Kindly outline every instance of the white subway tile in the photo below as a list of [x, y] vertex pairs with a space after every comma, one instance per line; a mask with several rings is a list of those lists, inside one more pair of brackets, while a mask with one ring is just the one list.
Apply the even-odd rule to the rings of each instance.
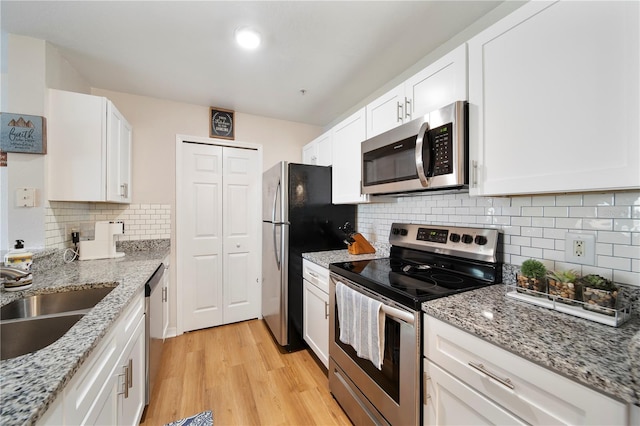
[[511, 221], [512, 225], [525, 226], [531, 226], [531, 217], [512, 217]]
[[544, 213], [544, 209], [545, 208], [537, 206], [539, 207], [522, 207], [522, 216], [542, 217]]
[[632, 214], [631, 212], [632, 218], [639, 219], [640, 219], [640, 206], [633, 206], [632, 209]]
[[640, 246], [620, 245], [616, 245], [614, 248], [614, 256], [630, 258], [640, 259]]
[[556, 218], [555, 221], [555, 225], [557, 228], [576, 229], [581, 229], [582, 227], [582, 219], [580, 218]]
[[518, 245], [513, 245], [509, 244], [509, 245], [506, 244], [502, 247], [504, 247], [504, 253], [507, 254], [511, 254], [520, 255], [520, 251], [521, 247]]
[[610, 206], [614, 205], [614, 197], [613, 193], [591, 194], [583, 194], [583, 206]]
[[628, 219], [614, 219], [614, 231], [629, 232], [640, 232], [640, 220]]
[[527, 237], [543, 237], [544, 230], [543, 228], [535, 227], [522, 227], [521, 230], [521, 235]]
[[502, 229], [504, 235], [513, 235], [520, 236], [521, 234], [521, 227], [517, 226], [503, 226]]
[[583, 229], [609, 231], [613, 230], [613, 219], [598, 219], [585, 218], [583, 221]]
[[572, 217], [593, 218], [597, 217], [597, 206], [591, 206], [589, 207], [569, 207], [569, 216]]
[[523, 247], [529, 247], [531, 244], [531, 238], [527, 237], [517, 236], [512, 236], [511, 239], [511, 243], [515, 245], [519, 245]]
[[564, 218], [569, 216], [569, 208], [567, 207], [544, 207], [543, 213], [545, 217], [562, 217]]
[[532, 206], [555, 206], [555, 196], [549, 195], [550, 196], [544, 195], [540, 196], [536, 196], [532, 197]]
[[635, 272], [640, 272], [640, 259], [632, 259], [632, 271]]
[[560, 195], [556, 196], [556, 206], [581, 206], [583, 201], [582, 200], [582, 194], [572, 194], [570, 195]]
[[640, 273], [636, 272], [622, 271], [615, 270], [613, 273], [613, 281], [618, 283], [632, 285], [636, 286], [640, 286]]
[[541, 259], [543, 258], [543, 250], [539, 248], [527, 247], [522, 247], [521, 250], [521, 255], [524, 256], [532, 258]]
[[596, 258], [597, 266], [600, 267], [629, 271], [631, 270], [631, 259], [627, 258], [615, 257], [597, 255]]
[[597, 216], [600, 218], [620, 218], [624, 219], [627, 218], [631, 218], [631, 206], [602, 206], [597, 208]]
[[530, 196], [515, 196], [511, 198], [511, 206], [514, 207], [527, 207], [532, 206], [532, 197]]
[[614, 245], [613, 244], [605, 243], [596, 243], [595, 254], [597, 255], [612, 256], [613, 254], [613, 249]]
[[557, 221], [560, 219], [553, 218], [549, 218], [533, 217], [532, 220], [531, 225], [534, 227], [552, 228], [556, 227], [560, 227], [561, 226], [557, 226]]
[[631, 206], [633, 205], [640, 206], [640, 191], [632, 191], [630, 192], [618, 192], [614, 194], [615, 206]]
[[[549, 260], [553, 260], [554, 262], [559, 261], [564, 261], [564, 252], [550, 249], [545, 249], [544, 248], [542, 257], [545, 259]], [[555, 265], [548, 269], [553, 270], [555, 267]]]

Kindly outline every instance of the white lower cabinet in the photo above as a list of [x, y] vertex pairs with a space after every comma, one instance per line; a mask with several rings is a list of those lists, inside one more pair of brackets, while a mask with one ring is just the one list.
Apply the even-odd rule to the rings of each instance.
[[514, 425], [526, 424], [496, 404], [437, 366], [428, 360], [424, 360], [424, 372], [426, 380], [426, 392], [428, 396], [423, 405], [424, 424], [429, 425]]
[[304, 338], [309, 346], [324, 365], [328, 368], [329, 328], [329, 270], [307, 260], [303, 260], [303, 317]]
[[141, 292], [113, 326], [89, 357], [74, 375], [63, 391], [36, 424], [40, 425], [138, 425], [145, 403], [146, 378], [144, 293]]
[[548, 425], [555, 424], [578, 425], [629, 425], [628, 406], [580, 384], [441, 321], [424, 315], [424, 371], [423, 384], [424, 424], [443, 426], [454, 424], [525, 424]]

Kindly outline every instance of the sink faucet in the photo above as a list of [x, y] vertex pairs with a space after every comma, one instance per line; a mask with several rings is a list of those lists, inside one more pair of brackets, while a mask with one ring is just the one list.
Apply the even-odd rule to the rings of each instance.
[[10, 267], [6, 267], [2, 266], [4, 267], [0, 267], [0, 279], [8, 279], [14, 281], [16, 281], [27, 277], [32, 273], [30, 272], [19, 269]]

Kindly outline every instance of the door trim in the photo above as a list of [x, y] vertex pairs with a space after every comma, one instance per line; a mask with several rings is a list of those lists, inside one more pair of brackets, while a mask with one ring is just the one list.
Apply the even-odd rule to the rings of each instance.
[[[182, 310], [183, 296], [180, 285], [181, 277], [184, 266], [178, 253], [181, 252], [183, 242], [181, 236], [183, 213], [183, 207], [180, 202], [177, 190], [182, 187], [183, 182], [182, 167], [182, 143], [193, 143], [209, 145], [253, 150], [257, 151], [258, 157], [258, 163], [261, 169], [258, 174], [257, 181], [258, 188], [262, 188], [263, 158], [263, 148], [261, 144], [250, 143], [213, 138], [177, 134], [175, 148], [175, 179], [176, 185], [174, 189], [175, 209], [175, 248], [176, 246], [175, 259], [176, 268], [175, 293], [176, 297], [169, 300], [176, 300], [176, 335], [180, 335], [184, 333], [184, 325], [182, 315]], [[258, 222], [261, 220], [261, 204], [260, 202], [258, 208], [255, 214]], [[261, 248], [262, 246], [261, 239], [263, 235], [259, 231], [257, 237], [259, 239], [256, 247]], [[258, 256], [258, 271], [262, 271], [261, 262], [261, 256]]]

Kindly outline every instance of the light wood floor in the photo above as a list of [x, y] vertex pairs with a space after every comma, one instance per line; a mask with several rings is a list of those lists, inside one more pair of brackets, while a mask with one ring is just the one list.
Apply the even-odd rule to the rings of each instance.
[[329, 392], [327, 376], [307, 349], [286, 355], [280, 353], [262, 319], [244, 322], [191, 332], [166, 341], [160, 370], [154, 391], [142, 425], [149, 426], [162, 425], [207, 410], [213, 411], [214, 426], [231, 425], [351, 425], [350, 421]]

